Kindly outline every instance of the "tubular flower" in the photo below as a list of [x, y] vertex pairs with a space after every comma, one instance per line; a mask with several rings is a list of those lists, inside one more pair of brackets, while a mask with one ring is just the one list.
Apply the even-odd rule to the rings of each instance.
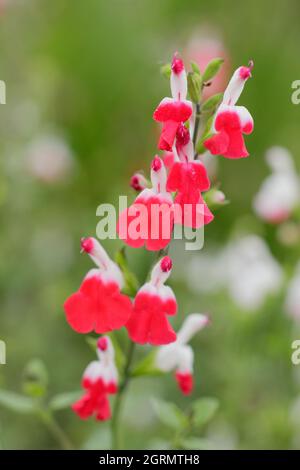
[[175, 199], [174, 222], [183, 225], [194, 228], [198, 228], [212, 221], [214, 217], [205, 203], [200, 192], [207, 191], [210, 187], [210, 182], [208, 178], [205, 166], [199, 161], [193, 160], [194, 156], [194, 150], [188, 129], [181, 125], [178, 129], [176, 137], [176, 148], [180, 161], [174, 163], [170, 171], [167, 182], [167, 191], [178, 191]]
[[164, 372], [175, 370], [175, 377], [179, 387], [183, 394], [188, 395], [193, 391], [193, 368], [194, 354], [192, 348], [187, 344], [194, 335], [205, 327], [210, 322], [206, 315], [195, 313], [192, 314], [188, 315], [177, 335], [177, 340], [173, 343], [159, 348], [156, 358], [156, 367]]
[[92, 269], [88, 272], [81, 285], [78, 291], [72, 294], [65, 302], [64, 307], [67, 321], [74, 330], [80, 333], [87, 333], [94, 330], [97, 333], [103, 333], [121, 328], [127, 321], [131, 313], [132, 309], [131, 301], [127, 296], [120, 293], [120, 290], [123, 286], [123, 276], [117, 264], [112, 261], [98, 241], [93, 237], [81, 239], [81, 244], [82, 250], [89, 254], [92, 259], [98, 267], [98, 269]]
[[126, 326], [129, 335], [132, 341], [142, 344], [149, 343], [153, 345], [161, 345], [171, 343], [176, 340], [176, 335], [167, 319], [166, 315], [175, 315], [177, 311], [177, 304], [175, 296], [171, 288], [164, 285], [170, 274], [172, 267], [172, 261], [168, 256], [164, 256], [154, 267], [152, 271], [150, 281], [144, 284], [138, 292], [135, 298], [133, 308], [133, 312]]
[[71, 406], [81, 419], [86, 419], [94, 415], [97, 420], [105, 420], [110, 419], [111, 415], [110, 405], [108, 395], [117, 393], [118, 387], [118, 375], [114, 360], [114, 350], [111, 341], [106, 335], [98, 339], [97, 348], [98, 360], [91, 362], [84, 371], [82, 382], [82, 386], [85, 391], [84, 395], [76, 402]]
[[162, 100], [154, 112], [153, 116], [154, 120], [161, 122], [163, 126], [158, 146], [159, 149], [171, 151], [179, 124], [186, 121], [191, 117], [193, 109], [190, 101], [186, 100], [187, 92], [187, 77], [183, 62], [175, 53], [171, 67], [171, 76], [170, 81], [172, 98], [167, 97]]
[[299, 177], [296, 173], [291, 154], [284, 148], [278, 147], [274, 147], [268, 150], [266, 157], [267, 162], [271, 168], [272, 174], [265, 179], [254, 199], [253, 206], [255, 211], [258, 216], [267, 222], [277, 224], [282, 222], [289, 218], [293, 211], [300, 204], [300, 182]]
[[152, 189], [146, 188], [140, 193], [131, 206], [120, 214], [117, 229], [120, 238], [128, 245], [132, 247], [137, 248], [144, 246], [149, 250], [155, 251], [165, 248], [169, 243], [171, 239], [174, 219], [172, 207], [173, 203], [172, 197], [166, 190], [166, 170], [162, 160], [157, 155], [153, 160], [151, 166], [151, 173]]
[[250, 62], [248, 67], [244, 66], [239, 67], [234, 73], [224, 93], [223, 100], [216, 113], [213, 124], [213, 129], [214, 135], [204, 142], [204, 146], [214, 155], [221, 155], [225, 157], [234, 159], [238, 158], [247, 157], [249, 154], [245, 146], [243, 134], [250, 134], [253, 130], [254, 125], [252, 117], [248, 110], [242, 106], [236, 106], [236, 103], [242, 93], [245, 83], [251, 75], [251, 71], [254, 63]]

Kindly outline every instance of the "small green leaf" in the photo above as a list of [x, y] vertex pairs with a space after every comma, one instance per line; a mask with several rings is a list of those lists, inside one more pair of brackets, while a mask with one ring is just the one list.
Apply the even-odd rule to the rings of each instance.
[[67, 408], [68, 408], [80, 397], [81, 393], [81, 391], [74, 391], [70, 392], [67, 392], [55, 395], [49, 402], [49, 408], [54, 411], [61, 410]]
[[202, 104], [201, 109], [202, 112], [210, 112], [214, 111], [221, 101], [223, 97], [223, 93], [219, 93], [214, 95], [209, 98]]
[[115, 259], [121, 270], [123, 274], [125, 282], [125, 286], [123, 290], [126, 294], [133, 297], [135, 296], [138, 289], [138, 282], [136, 276], [129, 270], [127, 261], [125, 253], [125, 249], [124, 247], [116, 253]]
[[36, 412], [36, 407], [34, 401], [30, 398], [26, 396], [9, 391], [4, 390], [0, 390], [0, 405], [17, 413], [24, 414], [28, 414]]
[[168, 78], [169, 79], [171, 75], [171, 63], [167, 63], [163, 65], [162, 65], [160, 69], [161, 74], [166, 78]]
[[173, 403], [160, 400], [153, 400], [154, 409], [158, 418], [162, 423], [171, 428], [178, 430], [184, 428], [188, 425], [188, 420], [184, 413]]
[[211, 420], [217, 409], [219, 405], [218, 400], [211, 398], [202, 398], [192, 403], [192, 408], [193, 413], [192, 418], [192, 422], [195, 427], [200, 427], [204, 426], [207, 422]]
[[162, 375], [163, 373], [162, 371], [155, 367], [155, 357], [157, 353], [157, 351], [153, 350], [143, 358], [136, 366], [131, 373], [132, 378], [133, 377], [146, 376], [151, 376]]
[[213, 446], [212, 446], [211, 442], [206, 439], [195, 437], [196, 436], [192, 436], [187, 438], [180, 440], [180, 444], [184, 449], [195, 450], [205, 450], [212, 449]]
[[48, 378], [48, 373], [45, 364], [40, 359], [36, 358], [31, 360], [25, 367], [23, 374], [23, 391], [28, 395], [35, 398], [44, 396], [47, 392]]
[[198, 141], [196, 145], [196, 152], [199, 154], [201, 154], [208, 150], [203, 146], [203, 144], [205, 140], [212, 136], [212, 125], [214, 117], [212, 116], [210, 116], [207, 120], [205, 126], [205, 128], [201, 137]]
[[203, 74], [203, 75], [202, 79], [203, 83], [209, 82], [218, 72], [224, 61], [224, 59], [220, 58], [214, 58], [216, 59], [212, 59], [208, 64]]
[[195, 103], [199, 103], [201, 95], [201, 79], [199, 75], [197, 73], [193, 72], [189, 72], [187, 78], [188, 86], [188, 90], [191, 100]]
[[199, 67], [197, 63], [193, 61], [191, 61], [191, 65], [193, 72], [194, 72], [200, 76], [201, 76], [201, 72]]

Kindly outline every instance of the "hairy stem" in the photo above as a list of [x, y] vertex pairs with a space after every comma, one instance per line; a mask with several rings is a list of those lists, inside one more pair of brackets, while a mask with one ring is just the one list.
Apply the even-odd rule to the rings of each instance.
[[54, 417], [52, 413], [47, 410], [45, 411], [41, 411], [40, 416], [42, 421], [48, 429], [49, 431], [56, 440], [60, 445], [62, 449], [66, 450], [70, 450], [74, 449], [74, 448], [68, 437], [60, 426], [59, 424]]
[[116, 397], [113, 410], [111, 423], [112, 441], [112, 448], [115, 450], [120, 449], [121, 445], [121, 435], [120, 418], [120, 414], [122, 406], [124, 393], [128, 385], [130, 377], [130, 369], [133, 357], [135, 346], [134, 342], [130, 341], [129, 347], [127, 355], [127, 359], [124, 366], [123, 374], [123, 378], [121, 384], [120, 384], [118, 393]]
[[201, 110], [200, 103], [197, 103], [196, 105], [195, 122], [193, 134], [193, 142], [195, 148], [197, 140], [197, 139], [199, 127], [200, 122]]

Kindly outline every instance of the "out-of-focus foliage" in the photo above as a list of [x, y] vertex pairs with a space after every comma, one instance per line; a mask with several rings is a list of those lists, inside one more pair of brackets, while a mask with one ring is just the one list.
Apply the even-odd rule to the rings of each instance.
[[[286, 247], [279, 243], [274, 230], [256, 219], [250, 204], [268, 170], [262, 156], [270, 145], [283, 145], [291, 151], [299, 168], [299, 125], [300, 107], [291, 104], [291, 82], [300, 78], [298, 54], [300, 4], [295, 0], [238, 2], [234, 1], [128, 0], [119, 1], [9, 0], [1, 11], [0, 48], [0, 79], [6, 82], [7, 105], [0, 105], [0, 176], [1, 244], [0, 289], [1, 293], [0, 338], [6, 341], [7, 365], [0, 365], [1, 401], [9, 399], [2, 390], [27, 391], [41, 394], [46, 386], [54, 410], [64, 408], [64, 393], [78, 390], [82, 372], [94, 354], [83, 337], [73, 332], [65, 322], [62, 305], [66, 297], [76, 289], [91, 264], [87, 257], [78, 255], [80, 236], [95, 234], [97, 205], [104, 202], [116, 203], [119, 195], [129, 193], [128, 180], [135, 170], [147, 170], [152, 156], [156, 153], [157, 127], [152, 120], [152, 112], [162, 97], [169, 93], [168, 82], [160, 74], [160, 67], [169, 61], [174, 50], [184, 51], [192, 35], [216, 35], [223, 40], [233, 68], [254, 59], [253, 78], [247, 83], [242, 102], [255, 118], [255, 131], [246, 141], [251, 158], [234, 161], [220, 159], [217, 179], [230, 203], [216, 213], [215, 221], [206, 229], [204, 250], [227, 243], [232, 234], [241, 231], [256, 233], [265, 238], [273, 254], [281, 264], [286, 278], [290, 277], [300, 253], [299, 247]], [[213, 419], [187, 439], [186, 446], [201, 448], [203, 436], [219, 448], [300, 448], [299, 409], [295, 404], [300, 390], [300, 370], [290, 362], [291, 343], [300, 333], [283, 311], [284, 290], [266, 301], [260, 310], [250, 314], [237, 307], [225, 291], [201, 294], [175, 275], [171, 282], [181, 307], [173, 325], [178, 328], [187, 313], [209, 311], [212, 325], [191, 342], [196, 351], [194, 400], [209, 396], [216, 397], [220, 405]], [[151, 399], [166, 400], [185, 410], [191, 400], [181, 396], [171, 376], [133, 379], [126, 397], [123, 422], [126, 448], [163, 447], [170, 431], [157, 418]], [[32, 415], [15, 413], [0, 407], [0, 445], [4, 448], [56, 448], [57, 444], [43, 424]], [[67, 408], [56, 417], [77, 448], [107, 448], [110, 444], [109, 425], [81, 421]], [[128, 250], [130, 267], [142, 282], [154, 257], [141, 250]], [[46, 366], [49, 382], [40, 368], [38, 382], [26, 379], [25, 365], [38, 356]], [[121, 247], [120, 241], [106, 241], [105, 246], [112, 255]], [[185, 262], [176, 257], [179, 266], [190, 261], [194, 252], [187, 252]], [[122, 348], [126, 344], [126, 333], [117, 334]], [[43, 163], [40, 168], [34, 152], [40, 152]], [[18, 404], [28, 406], [30, 399], [25, 397]]]

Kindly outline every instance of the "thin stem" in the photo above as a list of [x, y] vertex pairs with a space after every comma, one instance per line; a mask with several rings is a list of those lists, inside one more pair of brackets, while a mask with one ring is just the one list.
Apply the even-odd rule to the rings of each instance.
[[195, 148], [197, 140], [197, 139], [199, 127], [200, 122], [201, 110], [200, 103], [197, 103], [196, 105], [195, 122], [193, 134], [193, 142]]
[[123, 401], [123, 395], [127, 387], [130, 377], [130, 369], [133, 357], [135, 346], [134, 342], [130, 341], [128, 353], [126, 362], [124, 366], [123, 375], [123, 379], [120, 385], [118, 393], [115, 400], [113, 411], [111, 424], [112, 438], [112, 448], [115, 450], [120, 449], [121, 443], [120, 423], [119, 422], [120, 417], [120, 413]]
[[42, 421], [48, 429], [49, 431], [56, 440], [60, 445], [62, 449], [66, 450], [70, 450], [74, 449], [74, 448], [68, 437], [58, 423], [51, 412], [42, 410], [40, 413], [40, 416]]

